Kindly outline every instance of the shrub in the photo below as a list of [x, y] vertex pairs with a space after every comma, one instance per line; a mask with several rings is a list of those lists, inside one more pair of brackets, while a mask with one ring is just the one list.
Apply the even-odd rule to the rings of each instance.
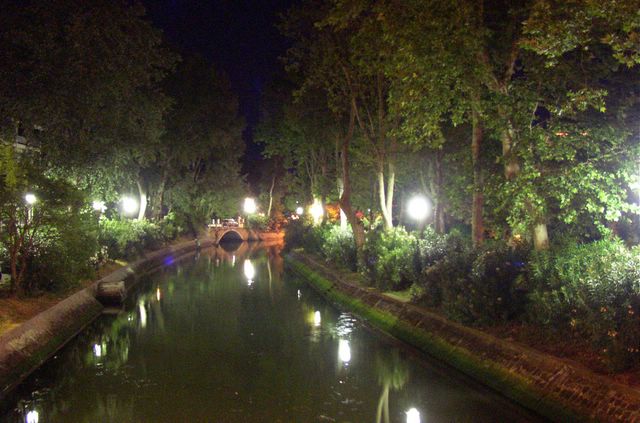
[[295, 248], [302, 248], [307, 252], [315, 254], [323, 254], [323, 245], [325, 241], [325, 233], [331, 227], [328, 225], [313, 226], [308, 220], [299, 219], [288, 224], [285, 235], [285, 250], [288, 251]]
[[320, 236], [325, 240], [322, 244], [322, 252], [324, 257], [329, 261], [349, 269], [352, 271], [357, 271], [357, 264], [355, 243], [352, 231], [349, 229], [343, 229], [338, 225], [323, 227]]
[[246, 220], [246, 224], [247, 228], [251, 229], [260, 230], [267, 230], [269, 226], [269, 218], [266, 216], [262, 216], [255, 214], [253, 214], [248, 216]]
[[34, 247], [26, 265], [25, 284], [26, 291], [38, 291], [42, 290], [53, 291], [63, 289], [77, 285], [80, 280], [92, 277], [94, 269], [92, 259], [98, 249], [97, 236], [97, 227], [95, 218], [91, 212], [69, 213], [64, 221], [57, 222], [56, 226], [47, 226], [41, 227], [34, 243]]
[[123, 220], [102, 218], [100, 221], [100, 229], [99, 240], [100, 244], [106, 246], [109, 257], [114, 258], [122, 258], [129, 259], [140, 254], [146, 249], [160, 248], [164, 240], [159, 226], [147, 220], [131, 220], [127, 219]]
[[415, 236], [406, 232], [403, 227], [389, 229], [377, 228], [369, 233], [365, 247], [365, 265], [364, 274], [375, 286], [383, 290], [401, 290], [409, 287], [416, 280], [420, 270], [420, 257], [417, 240]]
[[550, 251], [534, 253], [529, 263], [531, 290], [527, 312], [528, 319], [532, 322], [557, 331], [569, 332], [589, 340], [594, 347], [604, 352], [612, 369], [619, 370], [640, 362], [640, 258], [638, 247], [629, 251], [620, 240], [602, 240], [587, 244], [570, 244]]

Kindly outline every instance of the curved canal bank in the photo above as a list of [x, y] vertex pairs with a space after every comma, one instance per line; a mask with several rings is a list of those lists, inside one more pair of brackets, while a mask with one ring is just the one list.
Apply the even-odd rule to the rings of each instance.
[[303, 277], [326, 298], [340, 307], [352, 311], [368, 321], [374, 326], [448, 364], [528, 408], [556, 421], [615, 421], [640, 422], [640, 392], [601, 376], [579, 366], [449, 321], [424, 309], [389, 298], [374, 290], [352, 284], [323, 264], [304, 254], [292, 252], [285, 259], [286, 266]]
[[213, 240], [206, 239], [200, 240], [188, 241], [146, 254], [134, 262], [113, 272], [84, 289], [77, 292], [24, 323], [0, 336], [0, 401], [30, 374], [99, 316], [103, 311], [104, 305], [96, 299], [102, 284], [122, 283], [123, 296], [137, 284], [139, 276], [156, 268], [180, 259], [200, 247], [207, 247], [213, 245]]

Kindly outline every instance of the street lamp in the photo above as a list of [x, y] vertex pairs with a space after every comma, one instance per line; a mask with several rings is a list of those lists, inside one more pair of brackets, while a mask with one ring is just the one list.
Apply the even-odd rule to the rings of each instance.
[[255, 199], [251, 198], [245, 198], [244, 203], [244, 212], [248, 214], [252, 214], [256, 212], [257, 208], [256, 204]]
[[27, 193], [24, 198], [25, 198], [26, 203], [30, 206], [31, 206], [36, 203], [37, 199], [37, 197], [32, 193]]
[[303, 207], [299, 206], [296, 209], [296, 214], [298, 215], [302, 215], [304, 211]]
[[419, 411], [415, 408], [410, 408], [406, 413], [406, 423], [421, 423], [421, 420]]
[[134, 214], [138, 209], [138, 202], [134, 198], [127, 196], [126, 196], [122, 198], [122, 209], [125, 214], [130, 215]]
[[422, 221], [427, 218], [431, 211], [431, 205], [428, 199], [422, 196], [416, 196], [411, 198], [408, 204], [408, 213], [411, 218], [418, 221]]

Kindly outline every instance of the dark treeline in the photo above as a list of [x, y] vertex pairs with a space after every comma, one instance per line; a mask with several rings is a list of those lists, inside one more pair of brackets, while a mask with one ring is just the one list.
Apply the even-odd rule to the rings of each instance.
[[[214, 215], [233, 216], [246, 189], [238, 161], [245, 148], [241, 136], [245, 124], [238, 114], [238, 103], [226, 77], [205, 60], [193, 55], [180, 55], [165, 44], [160, 31], [152, 27], [137, 1], [0, 1], [0, 175], [0, 226], [2, 271], [11, 275], [11, 292], [22, 292], [60, 286], [86, 273], [92, 261], [103, 259], [108, 252], [112, 258], [136, 252], [134, 247], [170, 240], [181, 232], [195, 230]], [[122, 196], [131, 195], [136, 209], [124, 216]], [[33, 194], [34, 204], [25, 204], [25, 194]]]

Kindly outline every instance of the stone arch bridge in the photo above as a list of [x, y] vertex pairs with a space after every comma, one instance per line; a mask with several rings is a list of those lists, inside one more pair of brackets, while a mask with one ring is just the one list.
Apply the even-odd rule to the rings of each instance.
[[207, 230], [207, 235], [216, 245], [223, 241], [264, 241], [279, 240], [283, 239], [284, 233], [282, 232], [269, 232], [250, 229], [239, 227], [213, 227], [209, 226]]

